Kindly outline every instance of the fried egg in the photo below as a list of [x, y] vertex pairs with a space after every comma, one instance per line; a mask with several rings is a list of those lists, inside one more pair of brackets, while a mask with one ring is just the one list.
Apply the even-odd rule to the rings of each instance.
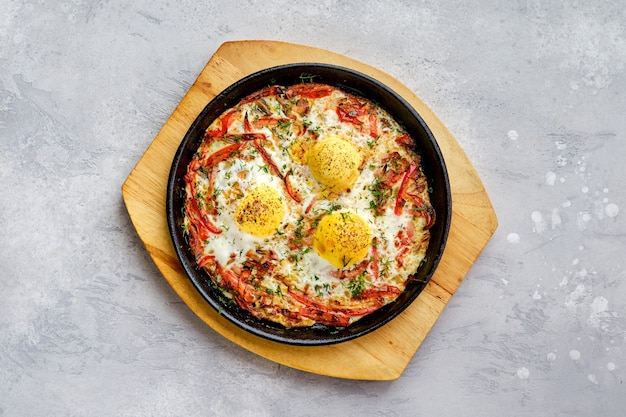
[[276, 189], [267, 185], [262, 185], [249, 190], [237, 206], [234, 216], [234, 219], [240, 230], [257, 237], [266, 237], [274, 233], [281, 224], [285, 215], [285, 207], [283, 199]]
[[307, 152], [307, 163], [313, 177], [321, 184], [327, 186], [334, 191], [344, 191], [352, 187], [360, 174], [360, 166], [362, 162], [362, 157], [357, 147], [345, 138], [337, 135], [333, 135], [325, 139], [319, 141]]
[[322, 218], [315, 231], [314, 240], [314, 248], [317, 254], [324, 259], [337, 268], [347, 268], [362, 260], [368, 253], [372, 238], [370, 227], [364, 219], [356, 214], [351, 212], [337, 212], [328, 215]]

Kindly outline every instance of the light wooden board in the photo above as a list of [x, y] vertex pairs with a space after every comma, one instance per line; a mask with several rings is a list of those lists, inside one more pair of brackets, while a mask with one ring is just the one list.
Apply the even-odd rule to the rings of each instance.
[[[155, 263], [167, 281], [194, 313], [214, 330], [234, 343], [270, 360], [305, 371], [341, 378], [372, 380], [393, 380], [400, 376], [497, 227], [497, 220], [491, 204], [479, 177], [464, 152], [444, 125], [416, 95], [394, 78], [374, 68], [341, 55], [317, 48], [275, 41], [238, 41], [223, 44], [214, 54], [164, 126], [123, 184], [122, 194], [132, 222]], [[417, 299], [401, 314], [385, 326], [369, 334], [351, 341], [330, 346], [298, 347], [269, 341], [247, 333], [217, 314], [195, 289], [180, 265], [169, 235], [165, 213], [166, 189], [169, 170], [177, 148], [189, 127], [199, 113], [213, 97], [238, 79], [264, 68], [296, 62], [313, 62], [333, 64], [352, 68], [382, 81], [410, 102], [430, 127], [440, 146], [447, 164], [452, 189], [453, 205], [452, 224], [446, 249], [439, 266], [431, 281]]]

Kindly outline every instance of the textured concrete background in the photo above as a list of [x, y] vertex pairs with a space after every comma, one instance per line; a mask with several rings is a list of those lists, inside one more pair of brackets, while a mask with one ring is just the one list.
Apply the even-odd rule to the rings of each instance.
[[[0, 0], [0, 416], [276, 416], [357, 415], [400, 416], [623, 416], [626, 411], [626, 191], [624, 186], [626, 146], [626, 13], [620, 1], [346, 1], [156, 1], [50, 1]], [[463, 146], [482, 178], [499, 217], [500, 227], [401, 378], [392, 382], [345, 381], [309, 374], [269, 362], [230, 343], [202, 323], [171, 290], [149, 258], [130, 223], [121, 198], [122, 183], [215, 50], [226, 40], [274, 39], [324, 48], [370, 64], [398, 78], [429, 105]]]

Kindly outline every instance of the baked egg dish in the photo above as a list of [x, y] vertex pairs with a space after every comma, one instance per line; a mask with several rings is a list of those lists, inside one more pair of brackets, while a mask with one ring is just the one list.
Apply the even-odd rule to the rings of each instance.
[[390, 114], [374, 102], [326, 84], [306, 83], [287, 87], [274, 85], [255, 92], [224, 112], [211, 123], [186, 171], [183, 229], [197, 264], [222, 291], [226, 298], [254, 316], [290, 327], [311, 326], [315, 324], [344, 327], [394, 301], [404, 290], [424, 260], [430, 237], [429, 230], [437, 219], [429, 198], [430, 190], [412, 139]]

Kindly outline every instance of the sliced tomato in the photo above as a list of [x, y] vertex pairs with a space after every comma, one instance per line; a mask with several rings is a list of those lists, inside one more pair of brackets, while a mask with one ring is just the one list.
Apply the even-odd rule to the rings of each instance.
[[367, 112], [366, 106], [357, 99], [352, 97], [350, 97], [341, 101], [337, 106], [336, 112], [339, 119], [343, 122], [354, 124], [359, 126], [363, 123], [358, 117], [364, 116]]

